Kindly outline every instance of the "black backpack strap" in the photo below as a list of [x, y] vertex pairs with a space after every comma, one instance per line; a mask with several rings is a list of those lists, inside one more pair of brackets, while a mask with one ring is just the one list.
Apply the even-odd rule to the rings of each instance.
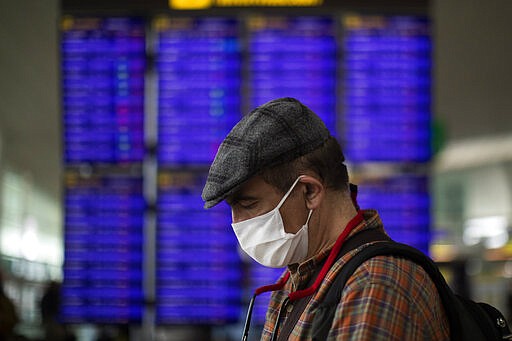
[[[376, 256], [383, 255], [395, 256], [407, 258], [421, 265], [425, 270], [429, 274], [441, 293], [446, 293], [444, 286], [447, 285], [436, 266], [427, 257], [417, 250], [406, 245], [392, 242], [381, 242], [370, 245], [358, 253], [345, 264], [343, 266], [326, 295], [315, 316], [312, 327], [313, 331], [313, 340], [325, 340], [331, 327], [337, 306], [341, 300], [342, 291], [346, 283], [360, 265], [367, 260]], [[442, 297], [443, 302], [451, 300], [450, 297]], [[452, 316], [452, 313], [447, 312], [447, 316]], [[452, 338], [453, 341], [459, 338]], [[452, 320], [449, 325], [452, 326]]]
[[[341, 295], [345, 284], [359, 266], [365, 261], [371, 258], [382, 255], [393, 256], [409, 259], [422, 267], [431, 278], [437, 289], [447, 316], [450, 328], [450, 340], [493, 340], [492, 335], [484, 335], [479, 327], [477, 321], [470, 315], [462, 301], [452, 292], [438, 268], [432, 260], [418, 250], [407, 245], [394, 242], [381, 242], [370, 245], [358, 253], [346, 263], [338, 274], [333, 284], [327, 292], [323, 302], [319, 306], [312, 324], [313, 340], [326, 340], [335, 314], [336, 308], [341, 300]], [[494, 330], [494, 325], [489, 325], [490, 330]]]
[[[336, 258], [336, 261], [349, 252], [365, 244], [377, 241], [390, 240], [389, 236], [386, 235], [382, 229], [373, 228], [375, 229], [368, 229], [360, 231], [347, 239], [342, 246]], [[293, 303], [293, 309], [281, 328], [278, 339], [279, 341], [284, 340], [288, 340], [288, 338], [296, 324], [312, 297], [312, 295], [304, 297]], [[323, 264], [323, 262], [311, 277], [307, 287], [311, 286], [314, 282], [320, 271]]]

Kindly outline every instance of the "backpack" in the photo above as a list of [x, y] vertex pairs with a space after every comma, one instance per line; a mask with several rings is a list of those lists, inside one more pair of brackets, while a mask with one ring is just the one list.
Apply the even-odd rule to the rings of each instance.
[[449, 287], [435, 263], [427, 256], [418, 250], [407, 245], [384, 239], [388, 241], [380, 241], [367, 246], [359, 252], [344, 265], [326, 294], [324, 301], [319, 306], [312, 323], [313, 340], [326, 340], [335, 314], [336, 308], [341, 299], [343, 289], [348, 279], [363, 262], [373, 257], [383, 255], [394, 256], [408, 259], [420, 265], [431, 278], [437, 289], [447, 316], [450, 328], [450, 339], [457, 341], [469, 340], [473, 341], [512, 340], [512, 335], [505, 319], [501, 313], [494, 307], [485, 303], [478, 303], [455, 294]]

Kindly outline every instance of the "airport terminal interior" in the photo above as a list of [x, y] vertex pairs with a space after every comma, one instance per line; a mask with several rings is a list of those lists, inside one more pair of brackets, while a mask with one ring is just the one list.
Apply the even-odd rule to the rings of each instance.
[[[222, 140], [239, 120], [257, 106], [279, 97], [296, 97], [319, 115], [342, 146], [352, 183], [359, 186], [359, 206], [377, 209], [390, 236], [429, 255], [438, 265], [453, 290], [476, 301], [485, 301], [500, 309], [512, 324], [512, 24], [512, 2], [505, 0], [385, 0], [381, 1], [289, 0], [89, 0], [0, 0], [0, 285], [4, 296], [13, 303], [17, 317], [14, 329], [16, 340], [45, 340], [49, 319], [55, 318], [55, 340], [200, 340], [225, 341], [240, 340], [247, 306], [255, 288], [275, 282], [284, 270], [260, 266], [241, 250], [231, 227], [231, 211], [226, 203], [205, 211], [201, 193], [212, 161]], [[257, 299], [252, 318], [251, 341], [260, 337], [269, 295]]]

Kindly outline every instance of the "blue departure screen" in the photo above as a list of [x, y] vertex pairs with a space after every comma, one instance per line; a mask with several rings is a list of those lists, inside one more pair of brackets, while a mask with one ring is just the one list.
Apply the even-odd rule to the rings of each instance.
[[421, 162], [428, 161], [430, 156], [431, 54], [431, 46], [428, 20], [415, 17], [351, 16], [344, 17], [343, 62], [343, 77], [344, 139], [346, 143], [345, 151], [348, 159], [352, 162], [379, 161], [399, 162], [404, 161]]
[[94, 322], [99, 323], [137, 323], [141, 321], [143, 302], [142, 277], [143, 214], [145, 206], [142, 190], [142, 177], [118, 174], [81, 176], [78, 172], [67, 171], [65, 186], [65, 245], [64, 280], [62, 292], [63, 298], [61, 313], [64, 321], [70, 323]]
[[248, 20], [249, 42], [249, 56], [250, 104], [252, 108], [279, 97], [295, 97], [309, 107], [322, 118], [331, 132], [335, 135], [336, 99], [336, 52], [335, 23], [332, 18], [314, 17], [253, 17]]
[[143, 159], [144, 146], [143, 127], [144, 97], [145, 44], [144, 23], [140, 20], [129, 18], [77, 18], [67, 17], [63, 22], [61, 46], [62, 60], [62, 79], [64, 122], [64, 160], [69, 164], [87, 162], [115, 163], [139, 161]]
[[237, 241], [231, 227], [231, 217], [229, 207], [223, 203], [214, 209], [204, 210], [201, 193], [205, 180], [205, 174], [186, 172], [160, 172], [158, 180], [157, 254], [156, 295], [157, 299], [156, 312], [157, 322], [163, 324], [224, 324], [237, 321], [240, 315], [242, 269], [239, 255], [237, 251]]
[[[230, 208], [223, 203], [211, 210], [204, 210], [201, 195], [207, 170], [223, 139], [246, 111], [278, 97], [295, 97], [307, 105], [322, 118], [333, 135], [342, 137], [347, 160], [359, 164], [381, 160], [398, 165], [411, 162], [428, 162], [430, 156], [431, 46], [428, 21], [417, 17], [344, 16], [341, 26], [334, 16], [252, 16], [236, 19], [221, 17], [160, 17], [152, 21], [153, 45], [145, 46], [145, 21], [133, 18], [64, 18], [61, 42], [65, 179], [65, 255], [62, 317], [68, 323], [140, 323], [144, 311], [143, 278], [143, 236], [146, 205], [143, 193], [142, 164], [147, 161], [158, 161], [156, 213], [155, 277], [156, 291], [156, 323], [162, 324], [224, 325], [239, 322], [246, 310], [241, 298], [250, 296], [255, 288], [276, 282], [284, 270], [266, 268], [239, 254], [236, 237], [232, 230]], [[361, 208], [378, 208], [386, 229], [394, 239], [429, 252], [429, 200], [427, 178], [413, 174], [361, 180], [359, 200]], [[157, 152], [145, 155], [144, 136], [144, 92], [151, 94], [146, 103], [157, 107]], [[269, 293], [256, 298], [253, 323], [263, 324]], [[147, 60], [146, 47], [153, 52], [155, 69], [150, 68], [153, 59]], [[150, 71], [145, 85], [146, 62]]]
[[158, 34], [157, 44], [158, 100], [158, 159], [160, 165], [210, 164], [214, 157], [221, 142], [241, 116], [240, 100], [241, 78], [240, 44], [237, 21], [223, 18], [174, 18], [170, 19], [160, 18], [154, 24]]
[[[251, 298], [255, 290], [260, 287], [276, 283], [284, 272], [286, 268], [269, 268], [261, 265], [246, 256], [248, 260], [248, 278], [250, 278], [248, 285], [249, 292], [246, 293], [246, 297]], [[263, 325], [265, 321], [265, 316], [268, 306], [271, 294], [271, 292], [267, 292], [259, 295], [256, 299], [253, 312], [252, 323], [259, 325]]]
[[431, 236], [430, 235], [430, 197], [428, 191], [428, 180], [425, 176], [409, 175], [403, 175], [386, 178], [370, 179], [362, 181], [359, 186], [358, 203], [362, 209], [372, 208], [377, 210], [381, 217], [384, 224], [384, 228], [395, 241], [401, 242], [415, 247], [428, 254]]

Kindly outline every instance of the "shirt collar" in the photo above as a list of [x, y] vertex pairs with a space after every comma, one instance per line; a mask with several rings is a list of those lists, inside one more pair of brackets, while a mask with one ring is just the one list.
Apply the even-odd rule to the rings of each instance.
[[[310, 258], [301, 263], [290, 264], [288, 267], [290, 273], [293, 290], [300, 290], [306, 287], [310, 281], [315, 280], [312, 277], [316, 270], [320, 268], [330, 252], [334, 244], [334, 243], [328, 247]], [[363, 214], [364, 220], [352, 230], [348, 237], [349, 238], [353, 235], [363, 230], [382, 227], [382, 222], [376, 210], [368, 209], [370, 210], [363, 210]]]

